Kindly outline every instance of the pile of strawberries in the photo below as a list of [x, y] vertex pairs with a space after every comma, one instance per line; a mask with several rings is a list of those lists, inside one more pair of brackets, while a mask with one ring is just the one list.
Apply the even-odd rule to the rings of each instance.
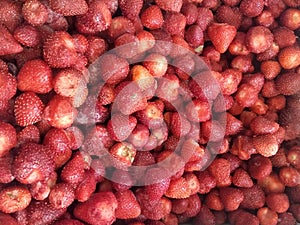
[[0, 225], [169, 225], [186, 224], [209, 225], [296, 225], [300, 218], [300, 0], [0, 0]]

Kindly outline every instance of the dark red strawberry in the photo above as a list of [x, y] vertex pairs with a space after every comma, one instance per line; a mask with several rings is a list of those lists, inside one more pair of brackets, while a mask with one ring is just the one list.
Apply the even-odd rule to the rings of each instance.
[[64, 68], [69, 67], [75, 64], [77, 59], [76, 45], [74, 40], [70, 34], [64, 31], [57, 31], [48, 36], [43, 46], [43, 53], [44, 59], [50, 67], [59, 68]]
[[29, 0], [25, 2], [24, 3], [22, 9], [22, 14], [25, 20], [30, 24], [34, 26], [39, 26], [44, 24], [48, 20], [48, 16], [49, 14], [47, 8], [44, 3], [38, 0]]
[[2, 34], [0, 38], [0, 55], [3, 55], [14, 54], [22, 52], [23, 50], [22, 46], [20, 45], [3, 25], [0, 25], [0, 33]]
[[1, 70], [0, 73], [0, 99], [4, 100], [8, 100], [12, 98], [16, 93], [17, 89], [17, 82], [16, 78], [9, 73]]
[[16, 122], [21, 126], [25, 126], [33, 124], [41, 120], [44, 107], [44, 105], [40, 98], [34, 93], [32, 92], [26, 92], [17, 97], [15, 101], [14, 109], [14, 113], [16, 118]]
[[239, 169], [235, 170], [232, 178], [232, 181], [235, 186], [240, 187], [248, 188], [253, 186], [253, 182], [250, 176], [246, 171], [241, 168], [237, 168]]
[[16, 219], [8, 214], [0, 212], [0, 222], [1, 224], [12, 225], [18, 225], [18, 223]]
[[49, 3], [50, 7], [56, 12], [65, 16], [72, 16], [84, 14], [88, 11], [88, 6], [85, 0], [76, 0], [78, 1], [65, 0], [61, 1], [57, 0], [50, 0]]
[[45, 61], [38, 59], [34, 60], [31, 60], [26, 62], [22, 67], [19, 72], [17, 76], [18, 84], [18, 89], [22, 91], [31, 91], [37, 93], [42, 94], [50, 92], [53, 87], [52, 80], [52, 73], [51, 69], [45, 62]]
[[137, 0], [119, 0], [119, 6], [121, 10], [123, 15], [128, 18], [132, 20], [134, 20], [139, 14], [141, 10], [143, 5], [143, 1], [141, 0], [135, 1]]
[[0, 120], [0, 157], [2, 157], [10, 151], [10, 149], [11, 149], [16, 146], [17, 142], [17, 136], [15, 128], [10, 124], [9, 123], [1, 122]]
[[111, 192], [101, 192], [93, 194], [89, 200], [83, 203], [78, 204], [75, 208], [73, 212], [75, 217], [83, 221], [92, 225], [103, 225], [112, 224], [115, 220], [116, 219], [115, 215], [115, 211], [118, 205], [117, 199], [116, 199], [115, 195]]
[[243, 192], [239, 189], [238, 188], [224, 187], [225, 188], [220, 188], [220, 197], [224, 205], [226, 211], [232, 211], [237, 210], [244, 198]]
[[121, 219], [126, 219], [137, 218], [141, 213], [141, 209], [139, 203], [138, 203], [134, 194], [131, 190], [126, 190], [124, 191], [120, 191], [115, 193], [115, 196], [117, 200], [118, 204], [118, 205], [115, 212], [116, 216], [116, 218]]
[[40, 141], [40, 132], [38, 128], [34, 125], [27, 125], [23, 130], [19, 132], [17, 136], [18, 144], [19, 145], [23, 144], [24, 143], [30, 142], [39, 143]]
[[29, 47], [35, 47], [39, 45], [40, 45], [41, 41], [40, 31], [34, 27], [30, 25], [22, 25], [18, 27], [17, 27], [14, 32], [13, 35], [16, 40], [23, 45]]
[[17, 2], [9, 0], [2, 0], [0, 4], [0, 24], [2, 24], [8, 28], [10, 32], [13, 32], [16, 27], [22, 22], [21, 7], [23, 5], [18, 3], [20, 2]]
[[80, 220], [68, 219], [62, 219], [60, 220], [55, 222], [54, 225], [85, 225], [79, 221]]
[[228, 48], [230, 44], [233, 40], [235, 36], [237, 31], [235, 27], [227, 24], [225, 23], [214, 23], [208, 27], [208, 35], [214, 46], [220, 53], [224, 53]]
[[55, 167], [54, 162], [51, 157], [50, 150], [45, 146], [39, 144], [33, 143], [26, 143], [21, 146], [17, 154], [14, 159], [12, 166], [12, 170], [13, 174], [20, 183], [26, 184], [30, 184], [34, 183], [38, 181], [45, 180], [53, 172]]
[[157, 5], [162, 9], [166, 11], [180, 12], [181, 6], [182, 8], [183, 1], [181, 0], [173, 0], [175, 1], [167, 0], [155, 0], [156, 5]]
[[11, 167], [13, 159], [13, 155], [9, 153], [4, 156], [0, 157], [0, 168], [1, 174], [0, 179], [0, 183], [9, 183], [14, 180], [14, 176], [12, 174]]

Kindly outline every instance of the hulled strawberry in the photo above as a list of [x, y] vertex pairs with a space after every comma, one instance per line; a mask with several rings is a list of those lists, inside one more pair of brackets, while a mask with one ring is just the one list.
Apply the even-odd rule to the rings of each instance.
[[165, 194], [165, 196], [169, 197], [170, 198], [174, 198], [178, 199], [185, 198], [189, 197], [191, 193], [191, 191], [185, 178], [181, 177], [175, 180], [171, 180], [170, 183], [169, 187]]
[[85, 0], [78, 0], [74, 2], [75, 1], [65, 0], [61, 1], [57, 0], [50, 0], [49, 3], [50, 7], [56, 12], [65, 16], [72, 16], [84, 14], [88, 11], [88, 6]]
[[55, 165], [49, 153], [50, 150], [45, 146], [39, 144], [33, 143], [26, 143], [21, 146], [18, 152], [13, 161], [12, 168], [13, 174], [20, 183], [26, 184], [30, 184], [34, 183], [38, 181], [45, 180], [54, 170]]
[[93, 194], [89, 200], [83, 203], [78, 204], [75, 208], [73, 212], [75, 217], [79, 219], [92, 225], [106, 225], [111, 224], [115, 221], [116, 217], [115, 215], [115, 211], [118, 205], [118, 202], [115, 196], [112, 192], [101, 192]]
[[52, 73], [51, 69], [45, 62], [45, 61], [38, 59], [34, 59], [36, 60], [30, 60], [25, 63], [20, 70], [17, 76], [18, 84], [18, 89], [22, 91], [31, 91], [36, 93], [43, 94], [50, 92], [53, 87], [52, 82]]
[[74, 40], [70, 34], [64, 31], [58, 31], [49, 35], [45, 41], [43, 47], [43, 55], [44, 59], [50, 67], [59, 68], [64, 68], [69, 67], [75, 64], [77, 59], [76, 45]]
[[112, 146], [109, 151], [111, 152], [109, 153], [113, 156], [114, 160], [113, 158], [114, 163], [113, 164], [118, 168], [129, 167], [133, 163], [135, 155], [136, 155], [136, 149], [130, 143], [124, 142], [119, 142]]
[[139, 122], [140, 122], [148, 127], [148, 128], [153, 129], [161, 127], [161, 126], [163, 122], [163, 117], [162, 112], [159, 108], [155, 102], [148, 102], [148, 103], [145, 109], [141, 110], [136, 112], [136, 116]]
[[18, 43], [7, 29], [4, 25], [0, 25], [0, 33], [2, 34], [0, 37], [0, 44], [1, 42], [0, 49], [0, 55], [3, 55], [14, 54], [22, 52], [23, 50], [22, 46]]
[[44, 109], [44, 105], [40, 98], [34, 93], [32, 92], [25, 92], [16, 98], [14, 108], [14, 112], [16, 119], [17, 124], [21, 126], [25, 126], [33, 124], [41, 120], [42, 118], [42, 114]]
[[115, 193], [115, 196], [117, 200], [118, 204], [118, 205], [115, 212], [116, 216], [116, 218], [121, 219], [125, 219], [136, 218], [140, 215], [141, 211], [141, 209], [139, 203], [138, 203], [134, 194], [131, 190], [127, 190], [123, 191], [120, 191]]
[[233, 40], [235, 36], [237, 31], [235, 27], [227, 24], [225, 23], [214, 23], [208, 27], [208, 35], [214, 46], [220, 53], [224, 53], [228, 48], [230, 44]]
[[2, 157], [10, 151], [10, 149], [11, 149], [16, 146], [17, 142], [17, 136], [15, 128], [10, 124], [9, 123], [1, 122], [0, 120], [0, 157]]

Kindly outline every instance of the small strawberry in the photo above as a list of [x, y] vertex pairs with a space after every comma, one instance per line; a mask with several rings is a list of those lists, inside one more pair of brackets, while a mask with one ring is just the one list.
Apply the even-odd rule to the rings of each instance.
[[8, 28], [10, 32], [13, 32], [17, 26], [21, 24], [22, 20], [21, 7], [22, 4], [19, 4], [19, 2], [17, 2], [9, 0], [2, 0], [0, 3], [0, 24], [2, 24]]
[[135, 196], [131, 190], [126, 190], [124, 191], [120, 191], [115, 193], [115, 196], [117, 200], [118, 204], [118, 205], [115, 212], [116, 216], [116, 218], [120, 219], [124, 219], [137, 218], [141, 213], [141, 209], [139, 204], [137, 201]]
[[116, 219], [115, 215], [115, 211], [118, 205], [117, 199], [116, 199], [115, 195], [111, 192], [100, 192], [92, 195], [90, 199], [85, 202], [81, 203], [78, 204], [73, 211], [75, 217], [83, 221], [92, 225], [101, 225], [112, 224], [115, 220]]
[[209, 225], [215, 225], [216, 223], [216, 218], [209, 208], [205, 205], [203, 204], [200, 210], [200, 211], [193, 220], [194, 224]]
[[0, 49], [0, 55], [3, 55], [14, 54], [22, 52], [23, 50], [22, 46], [20, 45], [3, 25], [0, 25], [0, 33], [2, 34], [0, 38], [0, 44], [1, 42]]
[[54, 225], [84, 225], [83, 223], [78, 220], [70, 219], [62, 219], [60, 220], [55, 222]]
[[167, 0], [155, 0], [156, 5], [157, 5], [162, 9], [166, 11], [179, 12], [180, 12], [181, 6], [182, 8], [183, 1], [181, 0], [173, 0], [175, 1]]
[[4, 100], [8, 100], [12, 98], [16, 93], [17, 89], [17, 81], [15, 77], [9, 73], [4, 71], [0, 71], [0, 99]]
[[289, 209], [290, 205], [288, 197], [285, 193], [272, 193], [268, 195], [267, 195], [266, 199], [266, 203], [269, 208], [278, 213], [283, 213], [287, 211]]
[[253, 186], [253, 182], [251, 178], [247, 172], [241, 168], [237, 168], [239, 169], [235, 170], [232, 178], [232, 181], [235, 186], [240, 187], [248, 188]]
[[258, 185], [253, 185], [252, 187], [248, 188], [242, 188], [241, 190], [243, 193], [244, 198], [240, 205], [241, 208], [250, 209], [257, 209], [263, 207], [265, 203], [265, 194], [262, 188]]
[[136, 112], [136, 116], [139, 122], [140, 122], [145, 125], [150, 129], [153, 129], [161, 127], [163, 122], [163, 115], [161, 110], [160, 110], [155, 102], [148, 102], [148, 103], [145, 109], [141, 110]]
[[113, 40], [126, 33], [130, 33], [133, 34], [135, 33], [135, 29], [133, 23], [127, 18], [123, 16], [118, 16], [113, 18], [111, 24], [108, 29], [107, 31], [110, 38], [114, 39]]
[[118, 168], [124, 168], [131, 166], [132, 163], [136, 154], [136, 150], [130, 143], [124, 142], [118, 142], [110, 148], [109, 152], [113, 157], [113, 164]]
[[131, 20], [134, 20], [139, 15], [141, 10], [143, 6], [143, 1], [141, 0], [135, 1], [137, 0], [118, 0], [119, 6], [123, 15]]
[[262, 155], [263, 156], [268, 157], [273, 156], [277, 153], [279, 148], [277, 140], [275, 136], [273, 135], [261, 135], [253, 137], [253, 144], [258, 153]]
[[222, 23], [226, 23], [233, 26], [237, 29], [239, 28], [242, 21], [242, 15], [239, 9], [239, 8], [223, 5], [223, 6], [218, 7], [218, 9], [216, 13], [216, 16], [217, 22]]
[[53, 208], [58, 209], [66, 208], [70, 205], [71, 205], [75, 198], [75, 195], [73, 187], [70, 184], [66, 183], [57, 183], [51, 190], [50, 194], [49, 195], [49, 203], [51, 204]]
[[282, 182], [277, 174], [278, 173], [273, 172], [268, 176], [267, 176], [262, 179], [258, 180], [258, 182], [257, 182], [262, 188], [266, 194], [273, 193], [281, 193], [285, 191], [285, 184]]
[[12, 148], [16, 146], [17, 142], [17, 136], [15, 128], [11, 125], [11, 124], [0, 121], [0, 157], [2, 157], [8, 153]]
[[25, 20], [30, 24], [34, 26], [39, 26], [45, 24], [48, 19], [48, 13], [49, 15], [47, 8], [44, 4], [44, 3], [38, 0], [29, 0], [25, 2], [24, 3], [22, 9], [22, 14]]
[[0, 179], [0, 183], [7, 184], [5, 183], [9, 183], [14, 180], [14, 176], [12, 175], [11, 166], [11, 165], [13, 161], [13, 155], [10, 153], [4, 156], [0, 157], [0, 168], [1, 174]]
[[209, 209], [219, 211], [224, 210], [224, 205], [220, 197], [220, 194], [218, 189], [213, 189], [212, 191], [207, 194], [205, 199], [205, 203]]
[[77, 16], [75, 24], [77, 29], [80, 33], [87, 34], [93, 34], [106, 30], [110, 25], [112, 20], [112, 16], [106, 4], [102, 1], [91, 0], [89, 4], [88, 9], [88, 10], [85, 14]]
[[142, 124], [137, 124], [136, 126], [131, 133], [127, 140], [128, 140], [128, 142], [132, 144], [132, 145], [138, 149], [142, 149], [145, 144], [146, 146], [146, 142], [147, 144], [149, 138], [150, 132], [147, 126], [146, 126]]
[[163, 15], [161, 9], [156, 5], [152, 5], [150, 6], [144, 10], [142, 12], [140, 18], [141, 16], [141, 21], [144, 27], [145, 27], [151, 30], [158, 29], [162, 27], [164, 21], [163, 19]]
[[57, 0], [50, 0], [49, 3], [50, 6], [53, 10], [54, 11], [65, 16], [73, 16], [85, 14], [88, 10], [88, 6], [85, 0], [78, 0], [74, 1], [66, 0], [61, 1]]
[[214, 46], [220, 53], [225, 53], [228, 48], [230, 44], [233, 40], [235, 36], [237, 31], [235, 27], [227, 24], [225, 23], [212, 23], [208, 28], [207, 33], [208, 31], [208, 36], [212, 42]]
[[50, 150], [45, 146], [39, 144], [33, 143], [24, 143], [20, 148], [17, 154], [14, 159], [12, 166], [12, 170], [13, 174], [20, 183], [26, 184], [30, 184], [46, 179], [54, 170], [54, 162], [51, 157]]
[[169, 187], [165, 194], [165, 196], [169, 197], [170, 198], [174, 198], [178, 199], [185, 198], [189, 197], [191, 193], [191, 191], [185, 178], [181, 177], [175, 180], [171, 180], [170, 183]]
[[53, 87], [52, 82], [52, 73], [51, 69], [45, 62], [45, 61], [38, 59], [34, 59], [36, 60], [31, 60], [26, 62], [22, 67], [19, 72], [17, 76], [18, 84], [18, 89], [22, 91], [31, 91], [36, 93], [43, 94], [50, 92]]
[[113, 140], [118, 141], [123, 141], [129, 137], [136, 126], [137, 124], [137, 119], [133, 116], [125, 116], [121, 114], [114, 114], [108, 122], [107, 125], [107, 129], [109, 134]]
[[228, 187], [223, 187], [225, 188], [220, 188], [219, 193], [220, 193], [220, 197], [224, 205], [226, 211], [233, 211], [237, 209], [242, 201], [243, 201], [244, 197], [243, 193], [240, 189], [236, 188]]
[[87, 201], [94, 192], [95, 192], [96, 188], [96, 178], [93, 170], [89, 170], [85, 172], [83, 181], [76, 187], [75, 194], [75, 199], [79, 201], [79, 202], [83, 202]]
[[30, 204], [31, 200], [31, 196], [29, 191], [27, 188], [20, 186], [9, 186], [11, 187], [3, 188], [0, 192], [0, 203], [1, 201], [0, 207], [0, 211], [4, 212], [5, 213], [13, 213], [24, 209]]
[[29, 142], [39, 143], [40, 141], [40, 132], [38, 128], [34, 125], [27, 125], [23, 130], [19, 132], [17, 136], [18, 144], [19, 145]]
[[21, 126], [25, 126], [33, 124], [41, 120], [44, 107], [44, 105], [41, 100], [35, 93], [31, 92], [25, 92], [16, 98], [14, 107], [14, 111], [16, 119], [17, 124]]
[[217, 185], [218, 186], [229, 186], [231, 182], [230, 175], [231, 171], [230, 168], [231, 166], [228, 160], [220, 158], [219, 159], [215, 159], [210, 165], [208, 168], [208, 170], [212, 176], [216, 179]]
[[0, 222], [1, 224], [12, 225], [18, 225], [18, 223], [16, 219], [8, 214], [0, 212]]
[[65, 68], [74, 65], [77, 59], [76, 45], [74, 40], [70, 34], [64, 31], [56, 31], [48, 36], [44, 43], [43, 48], [43, 53], [44, 59], [47, 63], [50, 66], [56, 68]]

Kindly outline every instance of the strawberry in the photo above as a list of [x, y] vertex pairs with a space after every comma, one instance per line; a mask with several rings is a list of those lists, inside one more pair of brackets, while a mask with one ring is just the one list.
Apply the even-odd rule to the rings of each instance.
[[129, 189], [133, 186], [134, 182], [133, 178], [129, 172], [122, 169], [116, 169], [113, 173], [111, 177], [112, 182], [112, 188], [117, 191], [124, 191]]
[[47, 120], [51, 126], [58, 128], [63, 128], [61, 129], [67, 128], [71, 126], [75, 118], [77, 113], [76, 109], [75, 109], [67, 98], [58, 95], [54, 95], [48, 104], [45, 108], [43, 115], [43, 119]]
[[281, 94], [286, 95], [293, 95], [300, 91], [300, 87], [299, 89], [300, 78], [299, 74], [295, 73], [282, 73], [276, 78], [275, 82], [275, 86], [276, 88]]
[[27, 125], [23, 130], [19, 132], [17, 136], [18, 144], [19, 145], [23, 144], [24, 143], [30, 142], [39, 143], [40, 141], [40, 132], [38, 128], [34, 125]]
[[118, 142], [110, 148], [109, 153], [113, 156], [114, 166], [118, 168], [124, 168], [131, 166], [132, 163], [136, 154], [136, 150], [130, 143], [126, 142]]
[[277, 140], [275, 136], [273, 135], [258, 135], [260, 136], [253, 137], [253, 144], [258, 153], [265, 157], [269, 157], [274, 155], [277, 153], [279, 148]]
[[121, 114], [114, 114], [108, 122], [107, 125], [107, 129], [109, 134], [113, 140], [118, 141], [123, 141], [128, 138], [136, 126], [137, 124], [137, 119], [133, 116], [125, 116]]
[[157, 5], [162, 9], [166, 11], [179, 12], [182, 6], [183, 2], [182, 0], [173, 0], [175, 1], [168, 0], [164, 1], [166, 0], [155, 0], [156, 5]]
[[164, 76], [168, 68], [168, 62], [166, 57], [162, 55], [156, 53], [152, 53], [145, 58], [143, 62], [143, 66], [155, 77], [160, 77]]
[[0, 99], [4, 100], [8, 100], [12, 98], [16, 93], [17, 89], [17, 82], [16, 78], [9, 73], [4, 71], [0, 71]]
[[4, 156], [0, 157], [0, 168], [1, 174], [0, 179], [0, 183], [9, 183], [14, 180], [11, 169], [11, 165], [13, 161], [13, 155], [10, 153]]
[[115, 193], [115, 196], [117, 200], [118, 204], [118, 205], [115, 212], [116, 216], [116, 218], [121, 219], [125, 219], [136, 218], [141, 214], [141, 210], [140, 206], [135, 197], [134, 193], [130, 190], [126, 190], [124, 191], [120, 191]]
[[288, 197], [285, 193], [272, 193], [268, 195], [267, 194], [266, 200], [266, 204], [269, 208], [278, 213], [283, 213], [287, 211], [289, 209], [290, 205]]
[[233, 26], [237, 29], [239, 28], [242, 21], [242, 15], [239, 9], [239, 8], [234, 7], [234, 8], [227, 6], [224, 5], [219, 7], [216, 13], [216, 16], [217, 22], [222, 23], [226, 23]]
[[44, 105], [41, 100], [35, 93], [31, 92], [25, 92], [16, 98], [14, 108], [14, 112], [16, 119], [17, 124], [21, 126], [25, 126], [33, 124], [41, 120], [44, 107]]
[[171, 180], [170, 183], [169, 187], [165, 194], [165, 196], [169, 197], [170, 198], [174, 198], [178, 199], [185, 198], [189, 197], [191, 193], [191, 191], [185, 178], [181, 177], [175, 180]]
[[21, 9], [21, 4], [20, 4], [17, 2], [9, 0], [2, 0], [0, 4], [0, 24], [2, 24], [8, 28], [10, 32], [13, 32], [16, 27], [21, 24], [22, 20]]
[[213, 189], [212, 191], [207, 194], [205, 199], [205, 203], [209, 209], [219, 211], [224, 210], [224, 205], [220, 197], [220, 194], [218, 189]]
[[84, 135], [81, 129], [75, 126], [72, 126], [66, 129], [68, 138], [69, 140], [69, 145], [71, 149], [71, 150], [75, 150], [80, 148], [82, 146], [84, 139]]
[[297, 223], [296, 220], [292, 214], [293, 213], [288, 212], [287, 213], [283, 213], [278, 215], [278, 225], [284, 225], [295, 224]]
[[92, 195], [90, 199], [85, 202], [81, 203], [78, 204], [73, 211], [75, 217], [83, 221], [92, 225], [103, 225], [112, 224], [115, 220], [116, 219], [115, 215], [115, 211], [118, 205], [117, 199], [116, 199], [115, 195], [111, 192], [100, 192]]
[[195, 194], [188, 197], [188, 205], [186, 210], [183, 214], [183, 216], [190, 217], [188, 218], [194, 217], [200, 212], [201, 208], [201, 202], [199, 197], [198, 194]]
[[262, 207], [264, 208], [260, 208], [257, 212], [257, 216], [260, 222], [260, 224], [265, 225], [277, 225], [278, 219], [278, 214], [272, 210], [267, 207]]
[[65, 16], [72, 16], [85, 14], [88, 10], [88, 6], [85, 0], [78, 0], [74, 2], [75, 1], [65, 0], [61, 1], [55, 0], [50, 0], [49, 3], [49, 4], [53, 11], [54, 11]]
[[93, 34], [106, 30], [110, 25], [112, 20], [112, 16], [106, 4], [102, 1], [91, 0], [88, 6], [88, 10], [84, 15], [80, 15], [76, 17], [76, 21], [75, 24], [77, 29], [80, 33], [87, 34]]
[[84, 202], [88, 200], [92, 194], [93, 193], [95, 192], [96, 188], [96, 178], [93, 172], [93, 170], [89, 170], [85, 172], [83, 181], [76, 187], [75, 194], [75, 199], [79, 201], [80, 202]]
[[74, 40], [70, 34], [64, 31], [56, 31], [48, 36], [44, 43], [43, 48], [43, 55], [44, 59], [50, 67], [59, 68], [65, 68], [74, 65], [77, 59], [76, 45]]
[[62, 219], [60, 220], [55, 222], [54, 225], [85, 225], [79, 221], [80, 220], [68, 219]]
[[230, 177], [230, 165], [229, 161], [225, 159], [219, 158], [220, 159], [215, 159], [210, 165], [208, 168], [208, 170], [212, 176], [216, 179], [217, 185], [218, 186], [229, 186], [231, 182]]
[[38, 0], [29, 0], [25, 2], [24, 3], [22, 9], [22, 14], [25, 20], [30, 24], [34, 26], [39, 26], [45, 24], [48, 19], [48, 12], [47, 8], [44, 4], [44, 3]]
[[2, 25], [0, 25], [0, 33], [2, 33], [1, 37], [0, 38], [1, 47], [0, 48], [0, 55], [3, 55], [14, 54], [22, 52], [23, 50], [22, 46], [18, 43], [7, 29], [7, 28]]
[[16, 219], [8, 214], [0, 212], [0, 222], [1, 224], [12, 225], [18, 225], [18, 223]]
[[167, 12], [164, 17], [164, 20], [163, 29], [171, 35], [177, 35], [183, 32], [185, 32], [184, 31], [186, 24], [186, 19], [184, 15], [180, 13], [171, 12]]
[[144, 27], [145, 27], [151, 30], [158, 29], [162, 27], [164, 21], [161, 9], [156, 5], [152, 5], [150, 6], [144, 10], [142, 12], [140, 18], [141, 16], [141, 21]]
[[136, 112], [136, 116], [139, 122], [140, 122], [145, 125], [150, 129], [160, 128], [163, 122], [163, 118], [162, 111], [160, 110], [155, 102], [148, 102], [147, 107], [142, 110]]
[[243, 193], [240, 189], [236, 188], [228, 187], [222, 187], [224, 188], [220, 188], [219, 193], [220, 193], [220, 197], [224, 205], [225, 210], [228, 211], [233, 211], [239, 208], [240, 203], [243, 201], [244, 197]]
[[241, 208], [250, 209], [257, 209], [263, 207], [265, 203], [265, 194], [262, 188], [258, 185], [253, 185], [252, 187], [248, 188], [242, 188], [241, 190], [243, 193], [244, 198], [240, 205]]
[[53, 158], [55, 162], [56, 168], [58, 168], [65, 164], [70, 158], [72, 153], [71, 149], [70, 148], [70, 141], [65, 130], [56, 128], [53, 128], [48, 131], [44, 137], [43, 142], [44, 145], [49, 147], [51, 151], [52, 154], [53, 152]]
[[216, 219], [214, 215], [211, 211], [206, 205], [202, 205], [200, 211], [193, 220], [194, 224], [205, 225], [215, 225], [216, 223]]
[[8, 153], [12, 148], [16, 146], [17, 142], [17, 134], [15, 129], [11, 124], [0, 121], [0, 144], [0, 157], [2, 157]]
[[30, 192], [29, 192], [27, 188], [20, 186], [9, 186], [11, 187], [3, 188], [0, 192], [0, 203], [1, 201], [0, 207], [0, 211], [4, 212], [5, 213], [13, 213], [24, 209], [30, 204], [31, 198]]
[[208, 36], [212, 42], [217, 51], [221, 52], [219, 53], [225, 53], [228, 48], [230, 44], [233, 40], [235, 36], [237, 31], [235, 27], [231, 25], [224, 23], [212, 23], [208, 28], [207, 32]]
[[142, 124], [137, 124], [135, 128], [133, 130], [128, 138], [128, 142], [132, 144], [132, 145], [138, 149], [142, 149], [144, 145], [148, 142], [149, 135], [150, 133], [148, 127]]
[[232, 181], [235, 186], [240, 187], [248, 188], [253, 186], [253, 182], [251, 178], [247, 172], [241, 168], [237, 168], [239, 169], [235, 170], [232, 178]]
[[216, 179], [206, 170], [202, 171], [200, 171], [197, 175], [197, 177], [199, 181], [200, 186], [199, 189], [199, 193], [202, 194], [206, 194], [210, 192], [210, 190], [216, 187]]
[[170, 200], [172, 201], [172, 207], [171, 211], [176, 214], [181, 214], [185, 212], [186, 211], [189, 204], [189, 202], [188, 198], [183, 198], [185, 199], [174, 199]]
[[66, 183], [57, 183], [51, 190], [50, 194], [49, 195], [49, 203], [51, 204], [53, 208], [58, 209], [66, 208], [70, 205], [71, 205], [75, 198], [75, 195], [73, 187], [70, 184]]
[[51, 69], [45, 62], [45, 61], [38, 59], [34, 59], [36, 60], [31, 60], [26, 62], [22, 67], [19, 72], [17, 76], [18, 84], [18, 89], [22, 91], [31, 91], [36, 93], [43, 94], [50, 92], [53, 87], [52, 82], [53, 78], [52, 77], [52, 73]]
[[130, 33], [134, 34], [135, 33], [135, 29], [133, 23], [127, 18], [123, 16], [118, 16], [113, 18], [110, 26], [107, 31], [110, 38], [114, 39], [113, 40], [126, 33]]
[[245, 210], [239, 209], [235, 211], [234, 211], [228, 215], [230, 224], [237, 225], [251, 224], [252, 225], [260, 225], [259, 220], [256, 216]]
[[14, 32], [13, 35], [16, 40], [23, 45], [30, 47], [34, 47], [38, 46], [41, 42], [41, 37], [39, 31], [34, 27], [30, 25], [24, 25], [17, 27]]
[[47, 147], [39, 144], [33, 143], [24, 143], [20, 148], [13, 162], [12, 166], [12, 170], [13, 174], [20, 183], [26, 184], [30, 184], [34, 183], [38, 181], [45, 180], [53, 172], [55, 167], [54, 162], [51, 156], [50, 151]]
[[169, 128], [171, 132], [174, 136], [178, 138], [182, 137], [186, 135], [190, 132], [191, 126], [190, 122], [182, 115], [181, 115], [177, 112], [173, 112], [171, 116], [171, 121], [170, 126]]
[[141, 0], [120, 0], [118, 1], [119, 5], [119, 6], [123, 15], [131, 20], [134, 20], [139, 15], [141, 10], [143, 6], [143, 1]]

